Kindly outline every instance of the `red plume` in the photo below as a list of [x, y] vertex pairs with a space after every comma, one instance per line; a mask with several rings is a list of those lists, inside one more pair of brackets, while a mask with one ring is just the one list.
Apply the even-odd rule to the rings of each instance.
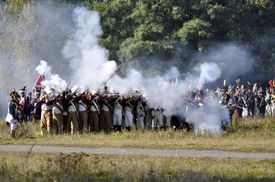
[[269, 82], [268, 82], [270, 87], [273, 88], [273, 80], [269, 80]]

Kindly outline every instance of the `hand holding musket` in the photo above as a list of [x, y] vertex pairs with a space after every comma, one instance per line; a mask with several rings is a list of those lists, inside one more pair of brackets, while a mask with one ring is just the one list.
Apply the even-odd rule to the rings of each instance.
[[107, 99], [109, 99], [113, 100], [119, 98], [121, 96], [118, 94], [108, 94], [106, 95]]

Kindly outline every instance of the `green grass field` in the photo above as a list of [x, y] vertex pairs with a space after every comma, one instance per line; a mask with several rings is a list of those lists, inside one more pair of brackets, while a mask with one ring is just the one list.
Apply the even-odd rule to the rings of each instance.
[[137, 131], [118, 133], [113, 132], [108, 134], [102, 133], [77, 134], [71, 135], [66, 134], [62, 135], [53, 135], [41, 136], [40, 133], [39, 124], [28, 124], [20, 128], [15, 139], [9, 136], [9, 128], [4, 124], [0, 124], [0, 144], [32, 144], [49, 145], [72, 146], [86, 146], [101, 147], [105, 146], [122, 147], [154, 148], [181, 149], [214, 149], [234, 151], [248, 151], [275, 152], [275, 118], [264, 118], [262, 119], [246, 119], [233, 123], [231, 127], [227, 131], [220, 136], [204, 135], [195, 136], [194, 134], [183, 131], [175, 131], [171, 130], [154, 132], [149, 131], [143, 132]]
[[0, 153], [0, 181], [50, 181], [138, 181], [251, 181], [275, 181], [275, 161], [261, 160], [256, 160], [224, 159], [204, 158], [200, 159], [192, 158], [176, 158], [154, 157], [130, 157], [122, 156], [75, 154], [66, 155], [62, 154], [57, 155], [49, 154], [32, 154], [12, 153], [8, 154]]

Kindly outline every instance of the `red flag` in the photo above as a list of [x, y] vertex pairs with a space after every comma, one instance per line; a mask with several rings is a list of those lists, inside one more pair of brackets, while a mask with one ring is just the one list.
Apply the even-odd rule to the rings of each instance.
[[35, 83], [34, 87], [34, 91], [37, 91], [41, 89], [42, 85], [43, 84], [41, 84], [44, 79], [44, 75], [39, 75]]

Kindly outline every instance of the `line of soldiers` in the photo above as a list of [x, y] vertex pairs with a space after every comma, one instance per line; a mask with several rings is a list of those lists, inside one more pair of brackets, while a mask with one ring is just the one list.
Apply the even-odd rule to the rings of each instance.
[[[147, 124], [144, 123], [151, 124], [151, 128], [164, 127], [162, 110], [158, 108], [154, 109], [149, 109], [142, 95], [137, 93], [129, 95], [109, 94], [107, 92], [98, 94], [94, 92], [84, 91], [85, 92], [76, 91], [72, 92], [69, 88], [60, 93], [55, 96], [54, 91], [46, 93], [45, 91], [42, 91], [39, 99], [42, 103], [41, 122], [41, 134], [48, 133], [81, 133], [105, 131], [109, 132], [113, 130], [116, 131], [121, 132], [123, 127], [129, 131], [134, 128], [144, 131]], [[152, 123], [146, 121], [146, 113], [150, 110]]]
[[242, 85], [234, 87], [235, 86], [227, 86], [229, 87], [224, 86], [223, 88], [218, 88], [215, 93], [219, 98], [221, 103], [229, 109], [230, 113], [231, 120], [234, 115], [239, 118], [245, 116], [249, 116], [253, 117], [260, 116], [260, 117], [269, 116], [275, 117], [275, 88], [271, 87], [265, 89], [265, 90], [261, 88], [257, 88], [257, 84], [252, 85], [248, 83], [247, 86]]
[[[94, 91], [80, 91], [80, 89], [71, 89], [67, 88], [58, 94], [55, 90], [49, 88], [43, 89], [38, 89], [32, 98], [32, 94], [26, 94], [26, 87], [20, 89], [19, 95], [15, 90], [10, 94], [11, 98], [9, 103], [8, 114], [6, 120], [11, 126], [11, 135], [14, 136], [17, 123], [22, 123], [30, 121], [40, 121], [42, 135], [46, 133], [81, 133], [105, 131], [109, 132], [114, 130], [120, 132], [124, 128], [128, 130], [135, 128], [143, 131], [147, 129], [153, 130], [167, 127], [184, 128], [188, 130], [192, 130], [192, 124], [186, 122], [184, 117], [178, 116], [170, 116], [164, 115], [164, 108], [150, 108], [146, 102], [146, 99], [139, 93], [125, 95], [115, 94], [110, 94], [105, 87], [104, 91], [97, 93]], [[230, 120], [234, 114], [238, 117], [247, 116], [271, 116], [275, 117], [275, 90], [271, 88], [266, 89], [265, 96], [262, 89], [257, 89], [254, 85], [253, 89], [250, 85], [246, 87], [242, 86], [234, 88], [234, 86], [219, 88], [215, 91], [203, 90], [189, 91], [184, 98], [186, 102], [183, 107], [186, 113], [190, 110], [203, 106], [205, 95], [212, 95], [219, 98], [221, 103], [230, 111]]]
[[134, 128], [144, 131], [147, 128], [163, 128], [165, 123], [164, 119], [163, 110], [160, 108], [149, 108], [145, 101], [144, 97], [138, 93], [128, 95], [110, 94], [106, 92], [98, 93], [86, 91], [82, 92], [79, 90], [73, 91], [70, 89], [66, 89], [60, 93], [55, 92], [53, 89], [36, 90], [34, 98], [31, 93], [26, 95], [26, 86], [18, 92], [14, 91], [10, 93], [10, 100], [6, 120], [11, 126], [11, 133], [13, 137], [15, 134], [15, 130], [19, 124], [31, 121], [40, 121], [41, 130], [41, 134], [50, 133], [81, 133], [105, 131], [109, 132], [113, 130], [120, 132], [124, 128], [129, 131]]

